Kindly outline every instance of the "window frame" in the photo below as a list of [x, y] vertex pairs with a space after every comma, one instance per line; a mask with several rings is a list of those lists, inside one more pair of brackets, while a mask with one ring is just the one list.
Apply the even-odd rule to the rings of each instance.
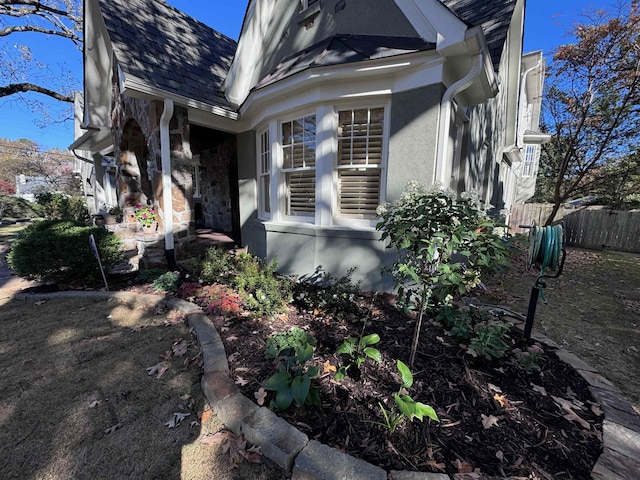
[[272, 217], [273, 204], [271, 195], [273, 172], [273, 143], [270, 130], [268, 127], [258, 130], [257, 137], [257, 194], [258, 216], [262, 219], [268, 220]]
[[[390, 126], [390, 100], [382, 101], [376, 99], [371, 101], [365, 101], [354, 103], [341, 103], [334, 105], [333, 110], [334, 126], [332, 134], [333, 138], [333, 163], [332, 168], [333, 172], [332, 179], [332, 220], [335, 225], [366, 227], [374, 227], [380, 219], [376, 214], [370, 215], [341, 213], [340, 208], [340, 171], [352, 170], [361, 168], [368, 170], [379, 170], [378, 204], [385, 203], [386, 197], [387, 163]], [[349, 166], [339, 165], [339, 139], [341, 138], [339, 130], [339, 118], [340, 112], [362, 110], [370, 111], [376, 109], [383, 109], [381, 144], [381, 157], [378, 165]], [[367, 146], [369, 142], [369, 135], [367, 135]]]
[[[278, 197], [279, 217], [284, 220], [302, 223], [316, 223], [316, 208], [318, 201], [318, 178], [317, 174], [318, 156], [317, 142], [318, 130], [318, 119], [316, 110], [286, 116], [279, 120], [277, 124], [278, 170]], [[289, 167], [285, 166], [285, 147], [293, 146], [297, 144], [295, 143], [285, 145], [283, 141], [284, 133], [283, 129], [285, 124], [291, 123], [292, 127], [292, 139], [293, 137], [293, 126], [295, 121], [302, 120], [306, 123], [306, 119], [312, 117], [315, 119], [314, 141], [314, 163], [313, 167], [304, 166], [302, 167]], [[289, 213], [289, 208], [290, 196], [287, 185], [287, 175], [295, 172], [313, 172], [314, 176], [313, 213], [306, 214], [293, 214]], [[305, 143], [303, 140], [303, 162], [305, 157]]]

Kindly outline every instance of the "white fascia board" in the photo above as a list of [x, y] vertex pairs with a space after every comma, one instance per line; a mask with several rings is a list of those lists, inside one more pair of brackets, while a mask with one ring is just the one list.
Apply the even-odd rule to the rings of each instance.
[[280, 81], [252, 92], [240, 110], [240, 116], [244, 129], [250, 129], [272, 115], [278, 115], [287, 110], [292, 110], [316, 103], [366, 96], [378, 96], [391, 94], [441, 82], [443, 61], [436, 52], [430, 51], [426, 56], [424, 52], [388, 58], [329, 67], [316, 67], [305, 70]]
[[70, 150], [83, 150], [89, 152], [102, 152], [113, 147], [113, 139], [111, 129], [106, 127], [101, 127], [99, 128], [91, 129], [86, 131], [71, 144], [68, 148]]
[[169, 99], [182, 106], [198, 109], [227, 119], [234, 120], [238, 120], [238, 114], [214, 105], [208, 104], [155, 87], [149, 85], [144, 81], [139, 78], [129, 74], [126, 74], [120, 69], [120, 91], [122, 95], [151, 100], [160, 100]]
[[464, 40], [467, 28], [466, 24], [458, 18], [438, 0], [395, 0], [396, 4], [401, 10], [417, 32], [423, 39], [436, 43], [438, 50], [442, 50], [452, 45], [460, 43]]

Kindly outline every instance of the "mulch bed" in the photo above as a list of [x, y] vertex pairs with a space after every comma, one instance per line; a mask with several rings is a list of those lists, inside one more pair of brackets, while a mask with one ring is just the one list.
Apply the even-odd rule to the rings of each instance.
[[[386, 469], [457, 473], [475, 473], [535, 479], [588, 478], [602, 448], [602, 411], [594, 402], [582, 378], [547, 349], [539, 363], [542, 371], [527, 373], [518, 366], [513, 354], [491, 362], [475, 360], [433, 320], [424, 323], [413, 373], [415, 381], [408, 393], [416, 400], [434, 407], [441, 421], [405, 421], [391, 434], [385, 426], [379, 402], [388, 410], [395, 409], [393, 396], [401, 385], [395, 359], [407, 362], [415, 321], [397, 310], [393, 294], [363, 295], [357, 300], [369, 314], [365, 334], [378, 333], [383, 361], [378, 364], [368, 359], [356, 375], [337, 383], [332, 366], [338, 367], [345, 362], [333, 353], [346, 336], [360, 336], [365, 316], [338, 319], [291, 306], [287, 313], [270, 320], [211, 316], [225, 345], [232, 375], [243, 394], [252, 399], [275, 370], [272, 360], [266, 359], [264, 353], [267, 336], [298, 326], [310, 333], [318, 340], [312, 362], [320, 368], [320, 377], [313, 381], [320, 393], [322, 406], [292, 407], [279, 414], [310, 437]], [[270, 392], [265, 404], [274, 396]]]

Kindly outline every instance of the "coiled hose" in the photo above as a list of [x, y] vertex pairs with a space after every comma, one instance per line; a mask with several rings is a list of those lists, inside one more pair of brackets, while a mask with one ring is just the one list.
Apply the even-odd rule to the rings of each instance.
[[[548, 226], [542, 227], [534, 225], [530, 228], [530, 243], [528, 263], [529, 268], [535, 265], [540, 268], [540, 278], [547, 276], [547, 272], [559, 272], [564, 262], [564, 251], [565, 243], [564, 232], [562, 224], [552, 226]], [[541, 287], [540, 296], [546, 304], [543, 290]]]

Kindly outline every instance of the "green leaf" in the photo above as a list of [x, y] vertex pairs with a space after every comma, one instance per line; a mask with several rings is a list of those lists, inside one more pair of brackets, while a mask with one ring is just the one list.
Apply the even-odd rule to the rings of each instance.
[[352, 355], [354, 351], [356, 340], [354, 337], [349, 337], [344, 339], [342, 344], [340, 345], [336, 351], [337, 354], [343, 354]]
[[286, 410], [291, 405], [293, 401], [292, 389], [289, 387], [278, 390], [276, 393], [275, 404], [278, 409], [282, 411]]
[[319, 370], [317, 366], [310, 366], [307, 371], [307, 376], [308, 374], [309, 378], [314, 378], [318, 376]]
[[305, 403], [309, 405], [317, 405], [319, 406], [321, 404], [320, 397], [318, 390], [312, 386], [311, 386], [308, 394]]
[[310, 384], [310, 379], [308, 375], [304, 375], [300, 376], [296, 376], [293, 380], [291, 384], [291, 390], [293, 398], [297, 406], [299, 407], [303, 405], [306, 399], [309, 392]]
[[415, 402], [409, 396], [405, 395], [401, 396], [397, 394], [394, 394], [394, 399], [399, 409], [409, 420], [413, 420], [414, 415], [415, 417], [416, 411]]
[[363, 337], [360, 341], [360, 346], [368, 345], [372, 345], [377, 343], [381, 340], [380, 339], [379, 335], [375, 333]]
[[335, 375], [335, 380], [338, 381], [342, 381], [346, 376], [346, 374], [348, 367], [342, 366], [341, 365]]
[[416, 412], [416, 418], [422, 421], [424, 416], [426, 416], [436, 421], [440, 421], [435, 411], [431, 406], [424, 404], [420, 402], [415, 402]]
[[306, 344], [305, 346], [297, 350], [296, 351], [296, 359], [299, 364], [303, 364], [312, 358], [313, 354], [313, 346], [309, 344]]
[[366, 347], [363, 351], [365, 355], [372, 359], [378, 363], [382, 362], [381, 353], [377, 349], [370, 347]]
[[397, 360], [397, 367], [401, 375], [402, 383], [402, 388], [408, 388], [412, 386], [413, 382], [413, 378], [412, 374], [409, 369], [409, 368], [406, 364], [399, 360]]
[[264, 389], [272, 391], [279, 391], [284, 388], [289, 386], [291, 383], [291, 375], [286, 371], [281, 371], [276, 373], [269, 378], [265, 384]]

